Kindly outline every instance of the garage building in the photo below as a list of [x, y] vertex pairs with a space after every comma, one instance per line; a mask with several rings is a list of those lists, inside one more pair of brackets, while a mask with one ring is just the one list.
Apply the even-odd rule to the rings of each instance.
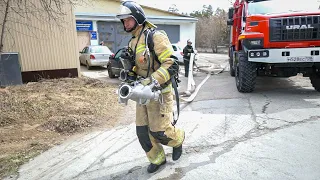
[[[116, 0], [97, 0], [99, 1], [94, 1], [90, 4], [83, 4], [76, 7], [75, 10], [76, 21], [78, 40], [78, 47], [80, 51], [87, 45], [96, 45], [103, 40], [104, 44], [108, 46], [112, 52], [115, 52], [122, 47], [126, 46], [131, 36], [123, 30], [122, 22], [115, 17], [120, 8], [120, 1]], [[183, 15], [145, 6], [142, 6], [147, 16], [148, 20], [157, 25], [159, 30], [165, 30], [169, 37], [171, 43], [181, 43], [184, 47], [188, 38], [195, 42], [195, 31], [197, 19], [193, 17]]]

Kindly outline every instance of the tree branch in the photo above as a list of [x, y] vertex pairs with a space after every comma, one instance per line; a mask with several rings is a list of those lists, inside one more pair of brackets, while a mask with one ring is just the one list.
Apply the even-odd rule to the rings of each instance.
[[4, 47], [3, 45], [5, 30], [7, 20], [8, 12], [9, 14], [10, 1], [12, 0], [7, 0], [7, 2], [3, 1], [7, 4], [6, 5], [5, 13], [2, 25], [1, 35], [0, 42], [0, 53], [4, 52], [3, 51], [3, 47]]
[[[16, 32], [30, 37], [37, 38], [37, 33], [33, 30], [37, 30], [43, 33], [47, 32], [40, 26], [32, 24], [37, 21], [50, 28], [53, 26], [62, 30], [66, 28], [64, 25], [70, 23], [70, 19], [66, 19], [66, 15], [70, 14], [70, 9], [71, 8], [67, 9], [68, 6], [74, 6], [78, 4], [90, 4], [88, 3], [96, 0], [0, 0], [1, 17], [5, 17], [0, 23], [1, 32], [0, 37], [0, 52], [3, 52], [4, 44], [5, 38], [9, 37], [4, 34], [9, 33], [10, 38], [14, 38], [14, 33], [11, 32]], [[18, 28], [14, 28], [13, 24], [18, 24], [22, 26], [27, 28], [30, 32], [29, 33], [21, 32]]]

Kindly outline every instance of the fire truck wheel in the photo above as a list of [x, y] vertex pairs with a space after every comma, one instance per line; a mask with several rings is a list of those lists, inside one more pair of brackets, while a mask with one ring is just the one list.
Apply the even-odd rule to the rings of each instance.
[[233, 51], [230, 47], [229, 61], [230, 69], [230, 74], [233, 78], [235, 75], [235, 69], [233, 67], [233, 63], [234, 59], [233, 55]]
[[253, 62], [249, 62], [248, 60], [247, 53], [243, 52], [245, 51], [240, 51], [238, 54], [238, 62], [236, 68], [235, 76], [236, 81], [236, 85], [239, 92], [245, 93], [249, 93], [253, 91], [254, 90], [257, 74], [256, 70], [256, 66]]
[[314, 74], [310, 76], [311, 83], [315, 90], [318, 90], [316, 91], [320, 92], [320, 75], [318, 74]]

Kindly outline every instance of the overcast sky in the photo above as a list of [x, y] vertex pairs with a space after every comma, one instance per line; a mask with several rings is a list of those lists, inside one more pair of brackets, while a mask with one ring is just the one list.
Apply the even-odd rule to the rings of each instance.
[[[135, 0], [140, 4], [145, 5], [161, 9], [166, 10], [168, 10], [171, 5], [174, 4], [175, 4], [180, 13], [188, 13], [192, 12], [196, 10], [202, 10], [203, 5], [212, 5], [213, 9], [215, 10], [217, 7], [222, 8], [227, 10], [231, 5], [230, 2], [230, 0], [193, 0], [189, 1], [185, 0], [159, 0], [156, 2], [153, 0]], [[231, 0], [233, 1], [235, 0]]]
[[[228, 8], [232, 6], [231, 1], [233, 2], [236, 0], [160, 0], [156, 1], [152, 0], [136, 0], [136, 2], [137, 2], [144, 5], [153, 7], [165, 10], [168, 10], [171, 5], [172, 7], [172, 4], [175, 4], [180, 13], [190, 13], [196, 10], [201, 10], [203, 9], [203, 5], [212, 5], [214, 11], [217, 7], [227, 10], [228, 10]], [[320, 0], [296, 0], [295, 3], [296, 5], [308, 3], [313, 2], [311, 3], [319, 2], [315, 4], [317, 5], [315, 6], [319, 6]]]

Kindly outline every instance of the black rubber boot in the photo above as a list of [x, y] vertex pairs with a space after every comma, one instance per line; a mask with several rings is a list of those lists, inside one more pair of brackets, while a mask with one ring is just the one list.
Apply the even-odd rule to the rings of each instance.
[[178, 147], [174, 147], [173, 149], [172, 160], [175, 161], [179, 159], [181, 157], [182, 153], [182, 144]]
[[147, 169], [148, 173], [153, 173], [157, 171], [160, 167], [161, 166], [165, 164], [166, 162], [166, 160], [159, 165], [153, 164], [151, 162]]

